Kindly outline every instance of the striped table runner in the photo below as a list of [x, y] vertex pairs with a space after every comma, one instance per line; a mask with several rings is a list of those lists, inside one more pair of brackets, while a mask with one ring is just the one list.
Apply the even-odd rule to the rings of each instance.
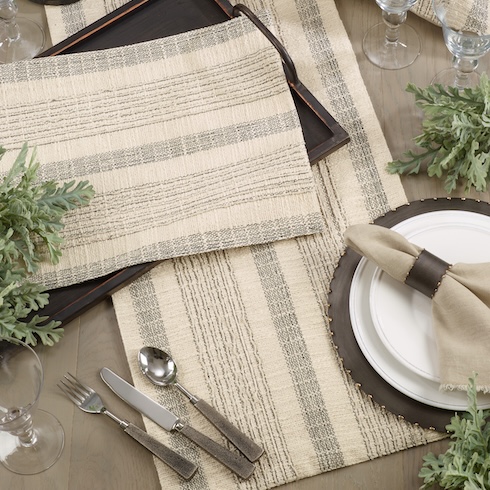
[[223, 488], [264, 489], [377, 457], [437, 439], [440, 435], [409, 424], [382, 410], [359, 390], [340, 364], [328, 330], [328, 287], [343, 247], [342, 235], [346, 227], [355, 222], [367, 222], [406, 201], [398, 179], [386, 174], [384, 167], [390, 156], [359, 73], [353, 52], [332, 1], [277, 1], [246, 2], [255, 11], [266, 8], [276, 23], [275, 31], [295, 61], [300, 77], [349, 132], [352, 142], [312, 168], [325, 226], [324, 233], [279, 242], [172, 259], [114, 295], [113, 300], [134, 383], [140, 389], [177, 413], [203, 432], [225, 442], [178, 392], [153, 388], [142, 376], [136, 364], [137, 351], [144, 345], [154, 345], [170, 352], [178, 363], [181, 383], [214, 406], [265, 447], [266, 453], [260, 460], [252, 480], [243, 482], [182, 438], [168, 434], [149, 420], [145, 422], [149, 431], [198, 464], [200, 471], [192, 483], [182, 483], [162, 464], [155, 462], [163, 488]]
[[2, 133], [2, 144], [11, 151], [2, 159], [2, 169], [8, 169], [24, 141], [37, 146], [41, 178], [60, 181], [87, 180], [94, 185], [96, 195], [91, 204], [67, 216], [62, 260], [55, 266], [43, 262], [34, 280], [54, 289], [102, 276], [132, 265], [208, 251], [269, 242], [322, 231], [323, 225], [301, 127], [278, 53], [248, 19], [240, 18], [219, 27], [187, 33], [176, 39], [157, 40], [124, 48], [46, 58], [0, 66], [0, 115], [5, 123]]
[[[292, 481], [378, 457], [438, 439], [441, 435], [410, 424], [383, 410], [361, 391], [342, 368], [331, 340], [328, 324], [328, 290], [336, 265], [343, 250], [343, 232], [350, 224], [369, 221], [404, 203], [406, 199], [399, 178], [386, 174], [385, 165], [391, 158], [358, 69], [354, 53], [332, 0], [246, 0], [246, 5], [256, 12], [266, 10], [272, 22], [274, 31], [295, 62], [300, 78], [349, 133], [352, 142], [311, 168], [323, 221], [323, 232], [290, 239], [170, 259], [113, 296], [117, 318], [134, 382], [138, 388], [162, 403], [198, 429], [224, 443], [222, 439], [176, 390], [155, 389], [142, 377], [136, 364], [136, 353], [143, 345], [154, 345], [169, 351], [178, 363], [180, 382], [189, 390], [212, 404], [253, 438], [264, 445], [266, 453], [259, 461], [254, 476], [246, 482], [240, 480], [179, 435], [170, 435], [147, 419], [146, 426], [151, 433], [197, 463], [201, 469], [191, 482], [182, 482], [159, 461], [155, 462], [163, 488], [216, 489], [267, 489]], [[67, 19], [87, 19], [89, 0], [58, 10]]]

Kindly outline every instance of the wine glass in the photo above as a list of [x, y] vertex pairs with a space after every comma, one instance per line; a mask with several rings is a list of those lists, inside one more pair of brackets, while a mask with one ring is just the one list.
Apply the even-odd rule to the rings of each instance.
[[452, 67], [437, 74], [431, 82], [448, 86], [453, 86], [462, 89], [475, 86], [479, 83], [479, 75], [476, 71], [480, 58], [490, 50], [490, 30], [486, 20], [486, 16], [473, 14], [468, 6], [470, 2], [460, 2], [452, 0], [433, 0], [433, 8], [442, 27], [445, 44], [449, 51], [453, 56]]
[[405, 23], [407, 16], [407, 11], [416, 4], [417, 0], [375, 0], [382, 11], [383, 22], [377, 24], [370, 28], [366, 33], [363, 40], [363, 50], [369, 60], [375, 65], [381, 68], [394, 70], [406, 67], [413, 63], [420, 53], [421, 47], [420, 39], [416, 31], [411, 27]]
[[24, 475], [40, 473], [54, 464], [60, 456], [64, 445], [64, 431], [58, 420], [51, 414], [41, 410], [36, 410], [43, 382], [43, 369], [39, 358], [33, 349], [23, 342], [12, 338], [0, 338], [0, 462], [11, 471]]
[[3, 64], [16, 61], [31, 59], [40, 53], [44, 47], [45, 37], [43, 29], [35, 22], [27, 18], [17, 17], [18, 8], [14, 0], [0, 0], [0, 63]]

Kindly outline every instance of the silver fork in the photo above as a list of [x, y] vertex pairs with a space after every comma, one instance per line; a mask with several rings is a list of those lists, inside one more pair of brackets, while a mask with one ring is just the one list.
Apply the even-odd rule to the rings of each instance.
[[119, 425], [125, 432], [164, 462], [186, 480], [191, 479], [198, 467], [193, 463], [167, 447], [152, 437], [146, 432], [128, 421], [120, 419], [108, 410], [105, 407], [100, 396], [90, 387], [82, 383], [68, 372], [58, 386], [71, 401], [83, 411], [89, 413], [106, 415], [119, 424]]

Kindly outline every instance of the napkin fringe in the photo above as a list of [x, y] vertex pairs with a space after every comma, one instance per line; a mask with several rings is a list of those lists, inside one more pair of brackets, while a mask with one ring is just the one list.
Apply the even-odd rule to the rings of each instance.
[[[469, 385], [467, 384], [456, 385], [447, 383], [448, 384], [440, 384], [439, 390], [442, 391], [468, 391], [468, 389]], [[490, 386], [482, 385], [476, 385], [476, 389], [477, 393], [488, 394], [490, 394]]]

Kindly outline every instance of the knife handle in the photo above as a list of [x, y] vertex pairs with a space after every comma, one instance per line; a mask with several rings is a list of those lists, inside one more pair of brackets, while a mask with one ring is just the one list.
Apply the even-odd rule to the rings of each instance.
[[255, 466], [249, 461], [241, 456], [230, 451], [203, 434], [188, 425], [179, 425], [175, 427], [180, 433], [184, 435], [224, 465], [243, 479], [247, 479], [251, 476], [255, 469]]
[[238, 449], [252, 462], [256, 461], [263, 454], [264, 449], [258, 445], [247, 436], [244, 434], [214, 408], [202, 399], [198, 399], [194, 404], [197, 409]]
[[150, 451], [186, 480], [191, 479], [197, 470], [197, 466], [193, 463], [172, 450], [149, 435], [149, 434], [133, 424], [125, 421], [125, 425], [122, 425], [124, 431], [134, 439]]

